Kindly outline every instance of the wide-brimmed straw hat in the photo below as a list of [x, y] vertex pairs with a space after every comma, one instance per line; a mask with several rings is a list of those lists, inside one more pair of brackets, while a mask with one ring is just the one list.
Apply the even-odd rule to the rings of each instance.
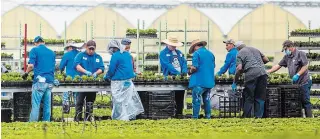
[[179, 47], [183, 45], [182, 43], [178, 41], [177, 37], [173, 36], [169, 36], [168, 39], [161, 41], [164, 43], [171, 46]]
[[206, 46], [207, 44], [207, 42], [205, 41], [200, 41], [198, 38], [197, 40], [193, 40], [189, 50], [189, 54], [192, 54], [194, 51], [194, 47], [197, 46], [201, 45], [202, 46]]

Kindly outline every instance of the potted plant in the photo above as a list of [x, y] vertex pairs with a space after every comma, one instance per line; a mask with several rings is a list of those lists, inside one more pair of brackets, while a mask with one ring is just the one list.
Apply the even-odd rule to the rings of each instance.
[[272, 65], [265, 65], [265, 69], [267, 69], [267, 70], [272, 68]]
[[1, 53], [1, 59], [4, 60], [9, 60], [13, 59], [13, 54]]
[[153, 38], [157, 38], [157, 33], [156, 35], [157, 31], [156, 29], [146, 29], [145, 31], [146, 37]]
[[73, 80], [73, 85], [78, 85], [81, 81], [81, 77], [78, 75], [76, 75]]
[[81, 84], [84, 85], [88, 85], [88, 77], [90, 77], [86, 75], [82, 75], [81, 78]]
[[126, 31], [126, 37], [129, 38], [136, 38], [137, 36], [137, 29], [132, 29], [128, 28]]
[[274, 61], [274, 57], [272, 56], [268, 56], [269, 61], [272, 62]]
[[6, 47], [5, 43], [6, 44], [5, 42], [1, 42], [1, 48], [5, 48]]
[[72, 83], [72, 77], [68, 75], [65, 79], [65, 83], [68, 84]]

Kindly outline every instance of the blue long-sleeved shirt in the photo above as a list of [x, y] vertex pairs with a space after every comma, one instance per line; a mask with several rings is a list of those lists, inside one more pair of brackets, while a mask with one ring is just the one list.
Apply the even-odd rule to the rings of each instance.
[[218, 73], [219, 75], [224, 74], [228, 69], [229, 75], [235, 75], [236, 69], [236, 59], [238, 52], [239, 51], [235, 48], [232, 48], [228, 53], [226, 57], [224, 65], [223, 65]]
[[[76, 68], [77, 65], [79, 65], [86, 70], [91, 72], [93, 73], [100, 69], [103, 71], [101, 72], [103, 72], [105, 68], [104, 65], [102, 58], [99, 54], [95, 53], [93, 55], [89, 55], [85, 52], [79, 52], [75, 58], [73, 67]], [[80, 73], [79, 71], [79, 76], [84, 75], [84, 73]]]
[[38, 80], [36, 79], [38, 75], [42, 77], [46, 78], [46, 83], [53, 83], [54, 79], [55, 61], [55, 53], [44, 45], [44, 44], [39, 45], [39, 46], [32, 48], [29, 54], [29, 64], [33, 64], [34, 66], [34, 77], [33, 81], [34, 83]]
[[76, 56], [79, 52], [79, 51], [75, 49], [73, 50], [72, 50], [64, 54], [60, 63], [59, 69], [61, 70], [59, 71], [63, 71], [66, 67], [66, 75], [68, 76], [72, 76], [70, 77], [74, 78], [74, 76], [79, 75], [79, 73], [73, 65], [74, 64], [74, 60]]
[[106, 78], [113, 80], [125, 80], [130, 79], [135, 77], [132, 61], [132, 58], [129, 52], [125, 51], [122, 53], [119, 52], [121, 51], [116, 51], [118, 52], [113, 53], [111, 58], [110, 63], [109, 69], [106, 75]]
[[214, 71], [215, 65], [215, 56], [209, 51], [204, 47], [202, 47], [193, 53], [192, 64], [197, 70], [191, 75], [189, 83], [189, 88], [192, 88], [198, 86], [205, 88], [213, 88], [215, 85]]
[[181, 69], [181, 71], [177, 71], [172, 64], [173, 60], [173, 54], [171, 50], [170, 50], [166, 47], [165, 49], [160, 52], [160, 59], [161, 69], [163, 73], [164, 76], [171, 75], [177, 75], [183, 73], [187, 73], [187, 62], [184, 56], [181, 51], [176, 49], [175, 51], [176, 51], [179, 62]]

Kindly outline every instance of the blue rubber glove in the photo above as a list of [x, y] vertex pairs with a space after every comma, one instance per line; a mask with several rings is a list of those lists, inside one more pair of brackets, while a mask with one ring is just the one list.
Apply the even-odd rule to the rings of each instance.
[[292, 79], [293, 82], [299, 81], [298, 80], [300, 76], [301, 75], [295, 74]]
[[59, 86], [60, 84], [60, 83], [56, 78], [53, 83], [55, 86]]
[[97, 77], [97, 74], [95, 73], [91, 75], [95, 78]]
[[232, 87], [232, 91], [234, 91], [235, 92], [237, 88], [237, 87], [236, 83], [233, 83], [231, 87]]
[[93, 74], [89, 71], [85, 71], [84, 73], [88, 76], [91, 76]]

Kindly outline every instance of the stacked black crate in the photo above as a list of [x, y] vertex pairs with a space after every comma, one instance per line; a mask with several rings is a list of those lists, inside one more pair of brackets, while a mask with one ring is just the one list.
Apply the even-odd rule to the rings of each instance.
[[[236, 95], [229, 91], [228, 96], [220, 96], [219, 99], [219, 117], [221, 118], [225, 118], [240, 117], [241, 115], [241, 100], [242, 102], [241, 96]], [[239, 94], [241, 94], [241, 92], [236, 93]]]
[[268, 87], [267, 89], [265, 105], [265, 109], [264, 113], [265, 117], [272, 118], [280, 118], [282, 116], [281, 97], [281, 89], [277, 87]]
[[10, 122], [12, 121], [11, 116], [12, 118], [12, 101], [14, 100], [10, 99], [8, 100], [1, 100], [1, 122]]
[[29, 116], [31, 111], [32, 106], [31, 103], [31, 92], [16, 92], [14, 93], [13, 94], [13, 109], [14, 121], [27, 122], [29, 120]]
[[[32, 92], [17, 92], [13, 93], [13, 109], [14, 121], [27, 122], [29, 119], [30, 114], [32, 106], [31, 101], [32, 100], [31, 97]], [[40, 122], [43, 118], [43, 99], [42, 99], [40, 104], [39, 115], [39, 120]], [[50, 118], [52, 121], [52, 102], [51, 105], [51, 118]], [[51, 103], [53, 99], [53, 95], [51, 95]]]
[[148, 117], [147, 113], [146, 113], [149, 109], [148, 105], [149, 107], [148, 101], [149, 103], [149, 92], [145, 91], [139, 91], [138, 93], [140, 97], [142, 104], [144, 108], [144, 113], [141, 114], [137, 116], [137, 119], [147, 119]]
[[293, 85], [286, 85], [288, 86], [283, 86], [281, 87], [282, 101], [282, 116], [285, 117], [301, 117], [302, 115], [302, 107], [301, 96], [301, 92], [299, 88], [299, 86]]
[[139, 92], [140, 97], [143, 105], [144, 107], [145, 112], [137, 117], [138, 118], [157, 119], [164, 119], [171, 118], [175, 116], [175, 95], [173, 91], [157, 91], [153, 92]]

